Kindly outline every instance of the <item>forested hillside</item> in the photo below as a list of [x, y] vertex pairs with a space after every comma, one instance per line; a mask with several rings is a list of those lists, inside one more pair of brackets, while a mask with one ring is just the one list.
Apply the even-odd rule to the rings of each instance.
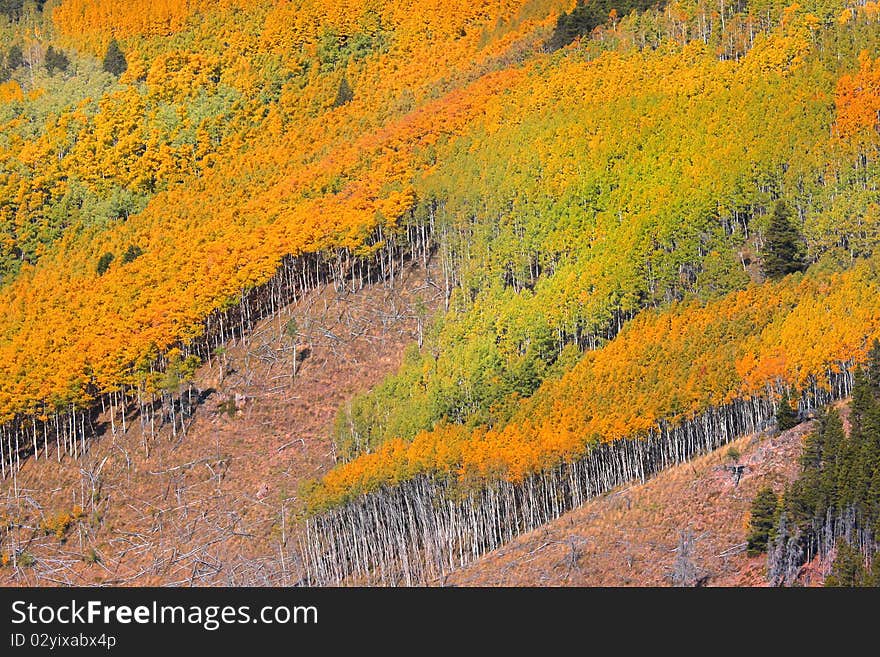
[[[397, 5], [377, 9], [340, 7], [329, 15], [321, 3], [256, 3], [241, 12], [235, 3], [223, 3], [189, 21], [184, 15], [195, 8], [184, 2], [161, 11], [177, 19], [150, 21], [121, 45], [126, 68], [117, 80], [88, 52], [110, 52], [116, 25], [142, 21], [140, 3], [62, 3], [47, 14], [26, 13], [6, 28], [16, 48], [32, 48], [36, 63], [15, 66], [8, 83], [13, 99], [5, 104], [3, 222], [7, 252], [3, 291], [0, 403], [4, 422], [51, 415], [86, 410], [101, 395], [125, 389], [141, 401], [174, 390], [193, 368], [186, 362], [193, 338], [206, 335], [201, 355], [246, 324], [240, 318], [206, 328], [204, 319], [218, 308], [228, 309], [279, 271], [283, 257], [322, 253], [321, 261], [300, 262], [285, 274], [284, 292], [328, 275], [366, 278], [369, 270], [391, 267], [398, 224], [414, 206], [412, 179], [437, 140], [447, 141], [482, 110], [481, 102], [523, 74], [518, 70], [494, 71], [517, 59], [534, 39], [535, 21], [513, 11], [500, 23], [478, 4], [426, 18]], [[57, 43], [78, 49], [72, 73], [51, 75], [40, 61], [43, 32], [57, 33]], [[171, 380], [158, 373], [171, 360], [180, 365]], [[166, 354], [177, 342], [184, 353]], [[357, 275], [350, 260], [359, 256]]]
[[163, 424], [175, 433], [199, 401], [193, 374], [261, 320], [325, 281], [349, 291], [375, 281], [392, 287], [405, 267], [435, 265], [444, 311], [423, 327], [398, 373], [341, 406], [333, 428], [339, 465], [301, 490], [302, 549], [312, 582], [341, 581], [353, 575], [414, 582], [465, 561], [625, 480], [639, 478], [771, 423], [781, 394], [791, 395], [802, 413], [851, 393], [853, 371], [880, 332], [878, 153], [880, 138], [880, 16], [877, 3], [811, 0], [802, 3], [609, 0], [343, 1], [180, 0], [145, 4], [124, 0], [6, 1], [0, 5], [0, 462], [5, 477], [29, 458], [80, 456], [88, 447], [98, 411], [123, 427], [138, 426], [147, 444]]

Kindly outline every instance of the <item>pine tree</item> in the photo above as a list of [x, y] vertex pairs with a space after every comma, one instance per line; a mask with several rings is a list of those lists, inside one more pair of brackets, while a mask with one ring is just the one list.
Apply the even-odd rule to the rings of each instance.
[[108, 45], [103, 62], [103, 70], [117, 77], [126, 71], [128, 67], [127, 59], [121, 50], [116, 39], [112, 39]]
[[864, 564], [864, 559], [859, 551], [844, 540], [839, 540], [837, 544], [837, 553], [830, 573], [825, 582], [825, 587], [856, 587], [865, 586], [869, 577]]
[[340, 82], [336, 98], [333, 104], [334, 108], [343, 106], [352, 101], [354, 97], [354, 93], [346, 77], [343, 77]]
[[567, 45], [580, 36], [588, 34], [597, 27], [617, 20], [635, 11], [644, 11], [653, 6], [659, 4], [656, 0], [579, 0], [570, 12], [560, 14], [552, 34], [545, 44], [545, 48], [549, 51], [555, 51]]
[[16, 44], [10, 47], [6, 57], [6, 65], [10, 71], [20, 68], [23, 64], [23, 53], [20, 45]]
[[820, 475], [820, 496], [817, 511], [818, 516], [824, 516], [827, 509], [836, 506], [840, 499], [841, 493], [839, 486], [841, 479], [841, 471], [845, 464], [844, 453], [846, 438], [841, 417], [836, 409], [830, 408], [826, 413], [822, 428], [824, 452]]
[[102, 255], [99, 259], [96, 269], [98, 275], [101, 276], [109, 269], [110, 265], [114, 259], [114, 254], [107, 252]]
[[138, 245], [130, 244], [124, 253], [121, 260], [123, 264], [127, 264], [133, 261], [142, 255], [143, 255], [143, 251]]
[[66, 71], [69, 65], [69, 60], [62, 50], [56, 50], [50, 45], [47, 49], [44, 56], [44, 64], [47, 71], [51, 76], [56, 70], [62, 72]]
[[876, 536], [880, 539], [880, 468], [877, 468], [873, 471], [872, 476], [866, 496], [866, 505], [869, 523], [873, 523], [868, 527], [872, 528]]
[[822, 426], [825, 417], [820, 418], [820, 426], [805, 437], [803, 452], [800, 457], [801, 476], [811, 471], [819, 471], [824, 453], [824, 446]]
[[799, 424], [798, 414], [792, 407], [789, 396], [787, 391], [784, 392], [777, 408], [776, 415], [777, 426], [780, 431], [785, 431], [794, 427]]
[[869, 500], [873, 474], [880, 466], [880, 405], [870, 380], [870, 371], [859, 369], [855, 372], [850, 415], [850, 436], [843, 456], [846, 470], [840, 473], [840, 487], [844, 492], [841, 499], [841, 505], [854, 504], [861, 512], [870, 511], [872, 504]]
[[24, 0], [0, 0], [0, 15], [4, 15], [14, 20], [19, 18], [24, 4]]
[[778, 279], [786, 275], [803, 270], [805, 266], [802, 250], [802, 238], [792, 222], [790, 212], [784, 201], [780, 200], [775, 206], [770, 224], [765, 235], [765, 245], [762, 253], [763, 261], [762, 271], [770, 279]]
[[861, 434], [865, 422], [868, 418], [875, 404], [871, 388], [866, 371], [858, 366], [853, 375], [853, 383], [850, 422], [853, 434]]
[[837, 480], [835, 488], [837, 508], [841, 513], [852, 507], [858, 509], [862, 506], [863, 498], [863, 491], [867, 489], [867, 482], [863, 482], [860, 459], [861, 455], [860, 442], [852, 435], [842, 442], [837, 461], [837, 470], [836, 474]]
[[747, 536], [748, 546], [747, 551], [749, 556], [756, 556], [766, 551], [778, 519], [778, 497], [771, 486], [765, 486], [757, 494], [752, 504], [748, 537]]
[[865, 581], [865, 585], [869, 587], [880, 587], [880, 553], [875, 552], [873, 556], [871, 569], [868, 574]]
[[867, 362], [865, 370], [866, 376], [866, 381], [875, 396], [880, 394], [880, 340], [875, 339], [867, 355]]
[[[804, 474], [793, 482], [784, 491], [782, 506], [785, 514], [791, 524], [803, 533], [810, 530], [815, 513], [815, 501], [813, 493], [815, 488], [810, 487]], [[811, 478], [815, 481], [817, 477]]]

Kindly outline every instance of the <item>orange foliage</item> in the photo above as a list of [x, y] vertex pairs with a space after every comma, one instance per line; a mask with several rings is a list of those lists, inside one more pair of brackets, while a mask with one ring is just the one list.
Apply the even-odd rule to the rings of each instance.
[[44, 519], [41, 524], [41, 529], [47, 534], [54, 534], [57, 539], [62, 540], [65, 535], [73, 524], [84, 516], [83, 508], [77, 505], [69, 512], [59, 512], [49, 516]]
[[842, 137], [849, 137], [865, 131], [871, 131], [875, 140], [880, 129], [880, 59], [872, 60], [867, 51], [863, 51], [860, 57], [860, 69], [855, 75], [843, 75], [838, 82], [835, 101], [837, 114], [835, 127], [836, 133]]
[[66, 0], [55, 7], [53, 17], [55, 24], [62, 34], [92, 43], [94, 47], [104, 47], [112, 37], [122, 38], [136, 36], [167, 37], [181, 30], [189, 18], [198, 13], [222, 8], [260, 4], [249, 0], [151, 0], [147, 2], [136, 0]]

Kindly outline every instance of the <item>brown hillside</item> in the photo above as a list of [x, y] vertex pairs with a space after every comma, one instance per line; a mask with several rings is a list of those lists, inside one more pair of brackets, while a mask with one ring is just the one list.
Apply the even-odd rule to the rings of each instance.
[[[325, 471], [335, 462], [329, 432], [337, 408], [353, 394], [374, 385], [399, 366], [404, 347], [416, 338], [419, 323], [414, 308], [419, 297], [432, 309], [442, 296], [421, 267], [412, 267], [393, 289], [377, 284], [355, 294], [339, 295], [330, 287], [318, 289], [274, 318], [261, 322], [244, 344], [229, 345], [223, 364], [217, 361], [199, 371], [196, 382], [206, 395], [185, 434], [173, 436], [167, 428], [145, 447], [138, 420], [129, 418], [127, 433], [112, 434], [109, 425], [102, 437], [92, 441], [85, 461], [26, 460], [16, 479], [4, 482], [0, 510], [0, 556], [17, 558], [0, 568], [0, 583], [7, 585], [97, 584], [114, 585], [294, 584], [300, 577], [294, 543], [287, 544], [298, 483]], [[282, 330], [292, 314], [298, 327], [298, 372], [293, 380], [293, 342]]]

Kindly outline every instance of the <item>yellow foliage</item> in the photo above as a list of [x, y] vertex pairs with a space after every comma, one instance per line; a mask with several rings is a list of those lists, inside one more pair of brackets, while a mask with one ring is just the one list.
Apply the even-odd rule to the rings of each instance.
[[57, 539], [62, 540], [70, 528], [75, 522], [83, 517], [84, 513], [82, 507], [76, 505], [68, 512], [59, 512], [44, 518], [41, 524], [41, 529], [47, 534], [54, 534]]
[[0, 103], [6, 103], [18, 101], [21, 101], [25, 98], [21, 87], [17, 81], [13, 80], [0, 83]]

